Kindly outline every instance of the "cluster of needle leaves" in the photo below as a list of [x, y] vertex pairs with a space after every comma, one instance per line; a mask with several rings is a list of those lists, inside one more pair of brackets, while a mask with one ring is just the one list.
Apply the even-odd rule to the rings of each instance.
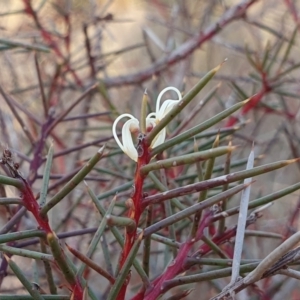
[[[145, 45], [153, 65], [149, 68], [127, 76], [108, 77], [105, 71], [114, 58], [141, 47], [137, 45], [108, 54], [94, 55], [92, 38], [89, 29], [105, 28], [115, 17], [109, 13], [100, 15], [82, 25], [85, 53], [83, 58], [73, 60], [72, 43], [72, 10], [52, 4], [60, 21], [65, 25], [66, 30], [63, 35], [47, 28], [40, 15], [47, 1], [42, 1], [38, 7], [33, 7], [33, 1], [23, 0], [21, 13], [30, 19], [42, 42], [29, 43], [10, 39], [0, 39], [2, 52], [19, 50], [29, 56], [34, 63], [37, 85], [27, 89], [16, 88], [9, 92], [0, 84], [1, 99], [14, 122], [8, 124], [4, 110], [0, 113], [1, 133], [4, 143], [1, 158], [0, 193], [1, 219], [6, 220], [0, 230], [0, 299], [71, 300], [101, 299], [116, 300], [196, 299], [201, 289], [201, 299], [235, 299], [241, 291], [259, 299], [268, 299], [284, 285], [273, 279], [280, 273], [287, 281], [292, 278], [299, 280], [300, 274], [295, 268], [299, 266], [300, 248], [296, 247], [300, 240], [300, 233], [292, 228], [298, 216], [298, 211], [290, 215], [284, 232], [259, 230], [259, 220], [267, 219], [271, 205], [300, 189], [298, 180], [270, 193], [257, 193], [256, 185], [262, 186], [266, 177], [299, 165], [295, 123], [297, 111], [291, 111], [287, 99], [300, 98], [294, 88], [293, 73], [300, 68], [300, 63], [292, 58], [293, 47], [297, 47], [298, 24], [290, 35], [284, 35], [262, 24], [245, 18], [248, 8], [260, 1], [246, 0], [227, 9], [218, 21], [202, 30], [201, 34], [187, 35], [189, 39], [163, 59], [155, 60], [151, 51], [149, 36], [159, 45], [159, 39], [149, 30], [144, 31]], [[164, 77], [164, 72], [181, 60], [189, 60], [193, 51], [217, 34], [230, 23], [238, 18], [276, 37], [259, 52], [248, 45], [242, 50], [250, 71], [242, 77], [220, 75], [224, 67], [224, 63], [203, 74], [194, 84], [181, 85], [182, 98], [152, 129], [146, 130], [146, 116], [152, 109], [157, 88], [150, 89], [143, 96], [141, 87], [151, 86], [152, 75]], [[112, 123], [122, 112], [123, 103], [113, 97], [109, 90], [126, 84], [136, 86], [135, 94], [128, 102], [135, 114], [135, 107], [141, 107], [140, 122], [142, 132], [132, 132], [132, 137], [136, 137], [137, 161], [130, 161], [113, 140]], [[256, 139], [265, 116], [279, 117], [283, 120], [273, 138], [262, 142]], [[278, 135], [284, 133], [289, 143], [283, 159], [266, 162], [262, 154], [268, 154], [275, 146]], [[29, 91], [39, 92], [38, 114], [20, 98]], [[213, 80], [227, 81], [235, 101], [225, 105], [220, 84], [214, 85]], [[55, 61], [55, 70], [49, 80], [40, 62], [48, 55]], [[11, 149], [14, 138], [9, 127], [18, 124], [15, 134], [24, 145], [21, 150]], [[166, 140], [152, 149], [153, 141], [166, 128]], [[260, 241], [255, 247], [249, 247], [249, 235]], [[296, 18], [295, 7], [286, 1], [289, 12]], [[272, 250], [260, 245], [274, 241]], [[250, 82], [252, 89], [245, 89], [241, 82]], [[123, 132], [119, 126], [117, 132], [125, 144]], [[78, 92], [75, 100], [67, 94], [74, 91]], [[100, 102], [104, 110], [94, 111]], [[247, 136], [248, 128], [252, 128], [254, 134]], [[190, 77], [200, 77], [195, 72], [190, 72]], [[216, 3], [208, 7], [210, 13]], [[212, 112], [208, 110], [208, 104], [212, 105]], [[222, 104], [216, 110], [216, 102]], [[273, 97], [277, 101], [266, 101]]]

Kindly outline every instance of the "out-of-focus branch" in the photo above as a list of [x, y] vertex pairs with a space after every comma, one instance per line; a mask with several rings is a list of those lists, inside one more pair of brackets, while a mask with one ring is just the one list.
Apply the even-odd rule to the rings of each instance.
[[249, 7], [259, 0], [245, 0], [240, 3], [227, 10], [219, 20], [204, 30], [196, 34], [172, 52], [167, 56], [161, 58], [148, 68], [135, 73], [124, 76], [120, 76], [109, 78], [101, 79], [106, 87], [112, 87], [116, 86], [136, 84], [145, 81], [153, 76], [158, 74], [165, 70], [169, 66], [174, 64], [184, 59], [203, 44], [205, 42], [209, 40], [214, 36], [227, 25], [233, 21], [244, 17]]

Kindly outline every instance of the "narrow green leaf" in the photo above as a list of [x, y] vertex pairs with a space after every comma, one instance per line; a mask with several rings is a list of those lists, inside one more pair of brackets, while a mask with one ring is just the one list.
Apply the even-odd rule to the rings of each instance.
[[[51, 294], [55, 295], [57, 294], [57, 290], [53, 276], [53, 275], [50, 263], [47, 261], [43, 261], [45, 272], [49, 288]], [[47, 250], [45, 242], [45, 239], [40, 238], [40, 243], [42, 252], [46, 254], [47, 254]]]
[[[113, 209], [115, 205], [116, 199], [116, 197], [114, 197], [114, 198], [111, 202], [96, 232], [94, 235], [92, 240], [87, 251], [86, 255], [84, 255], [88, 258], [91, 258], [94, 253], [104, 231], [107, 224], [107, 216], [110, 216]], [[85, 263], [82, 263], [78, 270], [77, 275], [79, 277], [81, 277], [86, 267]]]
[[225, 251], [224, 251], [216, 244], [210, 239], [208, 237], [204, 236], [200, 239], [211, 248], [214, 253], [220, 257], [226, 259], [224, 258], [228, 258], [228, 256]]
[[[149, 265], [151, 250], [151, 236], [149, 236], [144, 239], [143, 256], [143, 268], [148, 277], [149, 275]], [[147, 227], [151, 226], [152, 222], [152, 214], [153, 206], [149, 206], [146, 210], [146, 227]]]
[[11, 47], [17, 47], [24, 48], [28, 50], [38, 51], [45, 52], [50, 52], [51, 49], [49, 47], [42, 45], [34, 45], [22, 42], [9, 40], [8, 39], [0, 38], [0, 43]]
[[[154, 172], [150, 172], [152, 173], [149, 173], [148, 177], [153, 181], [154, 185], [159, 191], [163, 192], [168, 191], [167, 187], [161, 183], [161, 182], [158, 177], [155, 176]], [[171, 199], [172, 205], [180, 210], [182, 210], [186, 208], [187, 207], [176, 198], [172, 198], [174, 199]]]
[[134, 220], [130, 218], [126, 217], [122, 217], [110, 215], [107, 215], [106, 217], [107, 221], [107, 225], [112, 226], [117, 226], [126, 227], [127, 231], [130, 232], [134, 232], [134, 231], [136, 228], [136, 224]]
[[128, 273], [133, 262], [139, 249], [139, 247], [143, 238], [143, 231], [136, 240], [133, 245], [126, 260], [123, 265], [116, 280], [114, 285], [112, 287], [107, 297], [107, 300], [112, 300], [117, 299], [118, 294], [122, 286], [126, 280], [128, 275]]
[[0, 205], [7, 205], [14, 204], [23, 205], [23, 202], [21, 198], [0, 198]]
[[3, 253], [8, 253], [19, 256], [33, 258], [31, 259], [35, 259], [47, 261], [54, 263], [54, 259], [53, 256], [48, 254], [42, 253], [35, 251], [18, 248], [13, 247], [4, 245], [0, 245], [0, 251], [5, 252]]
[[235, 82], [231, 82], [231, 84], [233, 87], [237, 92], [240, 96], [241, 100], [245, 100], [245, 99], [249, 98], [249, 97], [244, 90], [239, 87]]
[[249, 99], [248, 99], [241, 102], [237, 103], [231, 107], [214, 116], [211, 118], [179, 135], [169, 140], [155, 148], [151, 151], [151, 156], [154, 156], [161, 152], [190, 138], [194, 137], [194, 135], [198, 134], [203, 131], [211, 127], [232, 114], [239, 109], [249, 101]]
[[283, 71], [277, 75], [276, 79], [279, 79], [284, 76], [297, 69], [300, 68], [300, 63], [298, 63], [291, 66], [291, 67]]
[[270, 172], [275, 170], [289, 165], [293, 163], [298, 161], [298, 159], [293, 159], [289, 160], [280, 161], [253, 168], [254, 169], [248, 170], [240, 171], [208, 180], [198, 183], [192, 184], [182, 187], [177, 188], [164, 193], [146, 197], [144, 200], [144, 205], [152, 204], [161, 202], [171, 198], [189, 194], [197, 192], [201, 190], [207, 189], [225, 184], [226, 183], [230, 183], [259, 175]]
[[176, 167], [181, 165], [190, 164], [194, 163], [198, 161], [202, 161], [224, 155], [225, 154], [229, 152], [234, 150], [236, 147], [232, 146], [233, 147], [223, 146], [217, 148], [190, 154], [169, 158], [170, 159], [159, 160], [142, 167], [141, 168], [140, 170], [143, 175], [145, 175], [154, 170], [162, 169], [167, 168]]
[[186, 107], [214, 76], [218, 71], [221, 68], [222, 64], [220, 64], [220, 65], [210, 71], [191, 89], [174, 108], [159, 122], [146, 137], [146, 141], [148, 145], [151, 145], [151, 143], [159, 132], [169, 124], [174, 118], [176, 116]]
[[[150, 237], [151, 237], [151, 240], [153, 240], [163, 244], [167, 245], [171, 247], [174, 247], [178, 249], [180, 248], [181, 243], [175, 241], [161, 235], [152, 233]], [[138, 232], [140, 232], [143, 230], [138, 228]], [[147, 225], [146, 229], [148, 227]], [[150, 228], [150, 225], [149, 226]]]
[[6, 185], [10, 185], [15, 187], [19, 189], [22, 189], [24, 186], [23, 182], [20, 180], [15, 178], [7, 177], [9, 176], [0, 175], [0, 183]]
[[22, 231], [4, 234], [0, 234], [0, 244], [6, 243], [8, 242], [15, 241], [23, 239], [38, 237], [45, 237], [45, 232], [42, 230], [35, 229], [33, 230]]
[[45, 205], [46, 201], [47, 194], [49, 181], [52, 163], [53, 157], [53, 145], [52, 142], [50, 146], [48, 152], [47, 159], [43, 176], [42, 186], [40, 194], [40, 198], [39, 203], [40, 201], [40, 206], [42, 207]]
[[71, 266], [68, 262], [67, 258], [63, 250], [60, 245], [59, 241], [57, 237], [54, 233], [51, 233], [47, 234], [47, 240], [54, 258], [60, 269], [63, 273], [65, 278], [69, 284], [73, 286], [76, 284], [76, 280], [75, 273]]
[[145, 90], [142, 101], [141, 110], [141, 118], [140, 122], [141, 126], [141, 132], [144, 134], [146, 134], [146, 124], [147, 108], [147, 91]]
[[219, 84], [210, 91], [204, 97], [195, 107], [184, 119], [172, 133], [171, 132], [170, 138], [175, 136], [179, 134], [179, 132], [181, 132], [183, 128], [185, 128], [206, 105], [213, 97], [216, 93], [219, 88], [220, 88], [221, 84]]
[[[15, 262], [5, 255], [4, 256], [9, 265], [11, 269], [20, 281], [26, 290], [27, 290], [34, 300], [44, 300], [43, 296], [36, 290], [33, 287], [31, 283], [27, 278], [27, 277], [17, 265]], [[1, 298], [2, 300], [2, 295]]]
[[270, 73], [272, 67], [276, 61], [282, 47], [284, 43], [284, 39], [280, 39], [282, 40], [279, 40], [277, 47], [275, 47], [275, 52], [271, 59], [270, 60], [269, 64], [266, 67], [266, 72], [269, 73]]
[[[165, 201], [164, 203], [165, 215], [166, 218], [173, 215], [173, 210], [171, 204], [173, 202], [169, 201]], [[168, 228], [169, 236], [172, 240], [176, 240], [176, 232], [174, 224], [171, 224]], [[160, 177], [161, 181], [166, 188], [168, 186], [165, 169], [161, 169], [160, 172]], [[173, 258], [175, 259], [177, 255], [177, 248], [173, 247], [172, 246], [171, 250], [173, 254]], [[169, 255], [168, 246], [165, 252], [165, 257], [168, 258]], [[167, 266], [169, 259], [166, 259], [165, 266], [166, 264]]]
[[265, 67], [268, 60], [271, 48], [270, 42], [268, 41], [265, 48], [263, 57], [262, 62], [262, 70], [265, 70]]
[[[249, 202], [249, 209], [251, 209], [264, 205], [281, 198], [294, 192], [300, 189], [300, 183], [298, 183], [293, 185], [276, 192], [273, 193]], [[225, 217], [231, 216], [238, 213], [239, 211], [239, 206], [237, 206], [232, 208], [218, 214], [213, 217], [212, 221], [218, 220]]]
[[[225, 278], [229, 276], [230, 276], [232, 268], [228, 267], [229, 268], [225, 268], [218, 270], [214, 270], [193, 275], [181, 276], [177, 278], [165, 281], [164, 284], [164, 292], [168, 290], [173, 287], [192, 283], [198, 283], [200, 282], [214, 280], [220, 278]], [[259, 264], [258, 262], [254, 262], [254, 263], [245, 264], [241, 266], [241, 272], [244, 273], [252, 271]]]
[[286, 61], [289, 55], [293, 45], [294, 45], [296, 35], [298, 31], [299, 27], [299, 25], [297, 25], [294, 30], [290, 40], [289, 40], [287, 48], [285, 52], [282, 60], [279, 66], [277, 73], [279, 73], [282, 68], [282, 67]]
[[190, 216], [208, 207], [212, 206], [212, 205], [221, 201], [226, 198], [235, 194], [243, 190], [247, 185], [242, 184], [235, 187], [210, 198], [185, 209], [185, 210], [179, 212], [152, 225], [144, 230], [144, 236], [146, 237], [151, 234], [156, 232], [163, 228]]
[[104, 150], [105, 147], [103, 145], [98, 151], [86, 164], [65, 186], [55, 195], [51, 198], [47, 204], [43, 207], [40, 213], [41, 217], [45, 216], [49, 210], [59, 203], [62, 199], [72, 191], [84, 178], [93, 168], [99, 161], [102, 158]]
[[[106, 212], [100, 203], [101, 202], [97, 199], [102, 199], [103, 195], [102, 195], [97, 198], [97, 197], [91, 189], [86, 185], [87, 187], [88, 192], [92, 200], [102, 217], [104, 217]], [[144, 284], [147, 286], [150, 284], [148, 276], [146, 274], [138, 261], [139, 260], [134, 259], [133, 264], [137, 272], [140, 276]], [[110, 229], [117, 241], [123, 249], [124, 244], [124, 240], [123, 237], [119, 231], [116, 227], [111, 227]], [[126, 183], [127, 184], [123, 185], [124, 189], [130, 186]], [[131, 185], [132, 186], [132, 182], [129, 182]], [[111, 193], [111, 192], [112, 191], [108, 192]]]
[[[208, 180], [211, 178], [215, 161], [215, 156], [211, 156], [206, 163], [205, 173], [204, 174], [203, 179], [199, 178], [199, 181]], [[194, 215], [194, 221], [192, 227], [190, 236], [194, 239], [198, 230], [198, 226], [201, 218], [201, 210]], [[212, 149], [208, 150], [209, 152], [213, 152], [221, 148], [222, 147], [218, 148], [219, 144], [219, 132], [212, 146]], [[207, 196], [207, 190], [202, 190], [204, 191], [200, 191], [198, 199], [197, 203], [198, 202], [199, 203], [205, 200]], [[234, 148], [235, 147], [230, 147], [226, 153], [231, 152]]]
[[253, 57], [252, 59], [250, 51], [247, 44], [246, 46], [245, 44], [245, 53], [248, 60], [251, 66], [260, 73], [261, 69], [261, 67], [259, 63], [253, 60]]
[[[231, 153], [230, 151], [227, 155], [224, 167], [224, 175], [226, 175], [230, 173], [231, 163]], [[219, 221], [217, 235], [219, 236], [224, 232], [225, 228], [225, 218], [223, 218]], [[225, 211], [226, 209], [228, 199], [224, 199], [226, 200], [222, 201], [222, 211]], [[229, 184], [227, 183], [223, 185], [223, 189], [221, 190], [225, 191], [229, 188]], [[232, 142], [230, 140], [229, 145], [230, 147], [232, 143]]]

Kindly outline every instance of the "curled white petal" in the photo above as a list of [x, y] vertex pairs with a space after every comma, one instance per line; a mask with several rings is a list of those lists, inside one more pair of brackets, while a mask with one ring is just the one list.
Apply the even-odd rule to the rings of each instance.
[[[157, 99], [156, 106], [156, 117], [158, 122], [177, 104], [182, 98], [180, 91], [177, 88], [173, 87], [167, 87], [161, 91]], [[172, 99], [165, 100], [161, 107], [160, 106], [161, 99], [164, 93], [170, 90], [171, 90], [177, 93], [178, 97], [178, 100], [170, 100]]]
[[157, 126], [156, 125], [156, 116], [155, 118], [156, 114], [154, 113], [150, 113], [146, 118], [146, 128], [153, 127]]
[[157, 135], [154, 139], [151, 144], [151, 148], [154, 148], [158, 146], [164, 142], [165, 141], [166, 133], [166, 128], [163, 128]]
[[[138, 130], [139, 128], [139, 121], [134, 117], [130, 114], [121, 114], [115, 121], [112, 129], [114, 137], [117, 143], [123, 152], [127, 154], [132, 160], [137, 161], [138, 155], [137, 151], [134, 145], [131, 133], [134, 130]], [[122, 144], [118, 137], [116, 131], [116, 127], [119, 121], [125, 117], [131, 118], [125, 122], [122, 128]]]
[[125, 122], [122, 129], [122, 138], [124, 149], [123, 151], [129, 156], [132, 160], [137, 161], [138, 155], [137, 151], [133, 142], [131, 131], [135, 129], [139, 129], [139, 122], [138, 120], [134, 118], [135, 119], [131, 119]]
[[[154, 148], [163, 143], [165, 139], [166, 135], [166, 130], [165, 128], [160, 131], [152, 142], [151, 144], [151, 148]], [[155, 127], [157, 124], [156, 113], [151, 113], [147, 116], [146, 121], [146, 127], [151, 127], [149, 126]]]
[[152, 118], [156, 119], [156, 114], [157, 113], [153, 112], [149, 114], [148, 114], [146, 118], [146, 120], [147, 122], [147, 119], [151, 119]]

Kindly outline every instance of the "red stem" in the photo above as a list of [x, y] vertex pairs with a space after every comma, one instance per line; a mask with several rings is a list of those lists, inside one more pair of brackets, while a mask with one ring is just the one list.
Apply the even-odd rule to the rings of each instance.
[[211, 212], [207, 212], [204, 216], [200, 224], [195, 238], [190, 239], [181, 246], [178, 253], [176, 257], [169, 265], [164, 273], [156, 279], [153, 283], [153, 288], [145, 295], [143, 299], [148, 300], [156, 300], [164, 292], [163, 287], [164, 282], [171, 279], [175, 277], [184, 270], [184, 263], [187, 256], [193, 245], [197, 241], [202, 237], [204, 228], [210, 223], [211, 216]]
[[[32, 7], [31, 2], [30, 0], [23, 0], [23, 2], [25, 6], [25, 12], [34, 19], [35, 23], [37, 27], [40, 31], [41, 35], [44, 40], [48, 45], [48, 46], [52, 48], [55, 54], [65, 62], [65, 67], [67, 71], [71, 73], [77, 85], [81, 87], [83, 87], [82, 81], [80, 79], [77, 75], [76, 73], [71, 67], [69, 63], [65, 58], [63, 54], [55, 41], [52, 36], [42, 25], [38, 18], [37, 14]], [[68, 46], [68, 39], [69, 31], [67, 35], [66, 43]]]
[[[269, 93], [272, 89], [268, 83], [267, 80], [266, 75], [263, 71], [262, 74], [261, 74], [263, 86], [261, 90], [256, 94], [251, 97], [250, 97], [249, 101], [245, 104], [241, 110], [240, 116], [241, 115], [242, 116], [246, 115], [249, 111], [256, 107], [257, 105], [267, 93]], [[226, 128], [229, 127], [230, 127], [236, 124], [238, 120], [238, 118], [234, 116], [231, 116], [225, 126]]]
[[[23, 182], [23, 188], [21, 188], [22, 196], [23, 194], [23, 203], [26, 209], [31, 212], [34, 216], [41, 229], [45, 231], [46, 234], [53, 234], [53, 232], [50, 226], [47, 218], [42, 218], [40, 215], [40, 208], [38, 203], [35, 198], [31, 189], [27, 181], [21, 177], [20, 178]], [[81, 285], [79, 281], [77, 280], [75, 284], [71, 286], [72, 290], [72, 299], [77, 300], [82, 300], [83, 298], [83, 290]]]
[[[140, 169], [143, 166], [149, 163], [150, 159], [151, 159], [148, 144], [147, 146], [143, 137], [139, 142], [138, 148], [142, 155], [138, 159], [137, 165], [135, 173], [134, 186], [134, 190], [132, 198], [133, 203], [128, 213], [128, 217], [134, 220], [138, 225], [140, 217], [143, 212], [144, 208], [142, 205], [143, 193], [143, 185], [145, 177], [141, 174]], [[123, 250], [120, 261], [120, 270], [125, 262], [128, 256], [135, 241], [137, 231], [129, 232], [126, 229], [125, 241]], [[126, 280], [121, 289], [118, 295], [117, 300], [124, 300], [126, 292], [127, 286], [129, 280]]]

